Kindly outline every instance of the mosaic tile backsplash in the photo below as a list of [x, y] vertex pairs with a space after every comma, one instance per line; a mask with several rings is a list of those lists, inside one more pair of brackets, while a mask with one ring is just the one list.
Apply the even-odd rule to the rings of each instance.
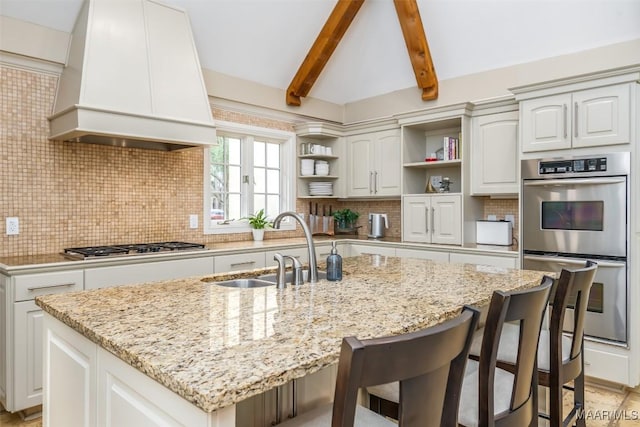
[[[202, 220], [198, 230], [188, 229], [189, 214], [201, 213], [203, 194], [202, 174], [203, 149], [194, 148], [171, 152], [131, 149], [48, 140], [48, 116], [52, 109], [57, 81], [57, 75], [0, 65], [0, 218], [20, 217], [20, 235], [7, 236], [2, 229], [0, 236], [0, 256], [11, 256], [56, 253], [67, 247], [140, 242], [179, 240], [207, 243], [252, 239], [251, 233], [223, 235], [202, 235]], [[317, 200], [321, 204], [331, 204], [334, 209], [349, 208], [361, 214], [358, 223], [360, 236], [367, 234], [367, 217], [369, 212], [388, 213], [389, 222], [388, 237], [401, 237], [401, 204], [399, 200], [365, 201]], [[293, 132], [292, 123], [213, 108], [215, 119]], [[488, 198], [484, 213], [499, 213], [498, 208], [517, 214], [517, 201], [497, 201], [496, 209]], [[290, 232], [266, 232], [265, 239], [302, 236], [299, 230]], [[296, 208], [298, 212], [308, 213], [308, 200], [298, 199]]]

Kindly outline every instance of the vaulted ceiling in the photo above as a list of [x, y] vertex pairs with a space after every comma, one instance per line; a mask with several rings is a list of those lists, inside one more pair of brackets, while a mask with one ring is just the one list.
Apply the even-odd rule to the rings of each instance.
[[[417, 0], [434, 67], [440, 81], [464, 75], [640, 38], [640, 0]], [[191, 21], [202, 67], [269, 86], [286, 90], [336, 4], [335, 0], [164, 0], [169, 3], [186, 9]], [[416, 86], [416, 79], [393, 0], [365, 0], [307, 96], [343, 104], [398, 90]], [[0, 14], [71, 33], [82, 0], [0, 0]]]

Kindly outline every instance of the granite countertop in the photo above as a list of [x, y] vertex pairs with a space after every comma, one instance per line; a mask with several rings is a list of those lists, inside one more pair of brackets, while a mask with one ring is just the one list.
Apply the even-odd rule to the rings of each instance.
[[458, 314], [464, 304], [483, 306], [487, 304], [494, 289], [509, 290], [531, 287], [539, 283], [544, 273], [466, 264], [452, 264], [423, 260], [371, 255], [343, 259], [344, 278], [341, 282], [326, 281], [278, 290], [275, 286], [250, 289], [236, 289], [217, 286], [210, 281], [238, 277], [238, 273], [117, 287], [38, 297], [35, 302], [50, 314], [206, 412], [214, 411], [321, 369], [337, 362], [342, 338], [350, 335], [362, 339], [403, 333], [434, 325]]

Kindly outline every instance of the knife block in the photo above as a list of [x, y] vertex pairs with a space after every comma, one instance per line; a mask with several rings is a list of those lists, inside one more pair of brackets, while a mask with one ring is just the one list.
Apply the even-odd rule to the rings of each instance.
[[325, 235], [334, 236], [334, 217], [327, 215], [312, 215], [310, 214], [307, 219], [307, 224], [310, 230], [312, 235]]

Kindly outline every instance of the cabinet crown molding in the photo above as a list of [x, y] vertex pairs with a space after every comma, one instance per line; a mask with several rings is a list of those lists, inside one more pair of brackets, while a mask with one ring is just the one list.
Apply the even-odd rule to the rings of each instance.
[[326, 137], [340, 137], [344, 135], [344, 125], [324, 122], [304, 122], [306, 123], [301, 123], [294, 126], [295, 133], [299, 136]]
[[472, 103], [468, 102], [464, 102], [462, 103], [455, 104], [439, 107], [419, 110], [395, 116], [400, 125], [406, 125], [423, 123], [433, 121], [440, 120], [463, 115], [470, 116], [472, 111]]
[[564, 78], [556, 79], [538, 83], [509, 88], [509, 91], [515, 94], [516, 100], [520, 100], [569, 92], [598, 87], [635, 82], [640, 84], [640, 64], [631, 66], [612, 69], [600, 72], [596, 72]]

